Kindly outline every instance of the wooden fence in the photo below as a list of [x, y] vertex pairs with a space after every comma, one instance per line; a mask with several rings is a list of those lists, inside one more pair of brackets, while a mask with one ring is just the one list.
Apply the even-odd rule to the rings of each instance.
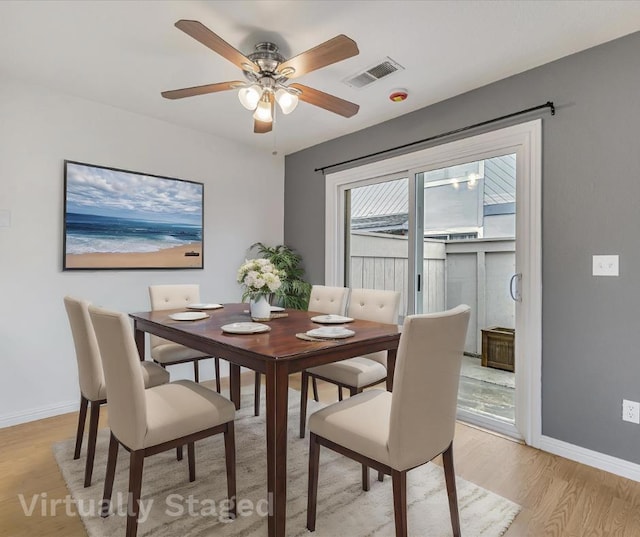
[[[470, 305], [472, 310], [465, 351], [475, 353], [481, 353], [481, 329], [496, 326], [511, 328], [515, 327], [515, 306], [509, 294], [509, 282], [515, 270], [515, 239], [480, 239], [448, 242], [425, 239], [423, 266], [423, 313], [441, 311], [462, 303]], [[353, 233], [350, 238], [349, 286], [353, 288], [367, 288], [397, 290], [401, 293], [400, 313], [403, 317], [407, 314], [408, 294], [408, 245], [406, 237], [394, 237], [364, 233]]]

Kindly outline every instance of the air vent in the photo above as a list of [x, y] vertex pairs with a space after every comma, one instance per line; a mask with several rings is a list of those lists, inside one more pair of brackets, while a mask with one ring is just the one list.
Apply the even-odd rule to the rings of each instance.
[[343, 82], [351, 87], [358, 88], [362, 88], [367, 86], [400, 70], [405, 70], [402, 66], [387, 56], [386, 58], [363, 71], [344, 79]]

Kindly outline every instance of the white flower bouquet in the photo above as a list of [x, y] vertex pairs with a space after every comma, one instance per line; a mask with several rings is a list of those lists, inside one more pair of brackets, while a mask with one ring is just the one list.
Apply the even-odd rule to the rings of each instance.
[[238, 269], [237, 280], [244, 288], [242, 300], [249, 299], [256, 300], [263, 296], [267, 297], [272, 294], [281, 287], [282, 283], [281, 279], [286, 276], [285, 272], [276, 268], [269, 260], [261, 258], [256, 259], [246, 260], [244, 264]]

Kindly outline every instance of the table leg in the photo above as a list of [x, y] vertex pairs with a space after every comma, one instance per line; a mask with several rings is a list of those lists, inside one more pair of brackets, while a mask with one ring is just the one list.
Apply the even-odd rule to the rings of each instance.
[[392, 391], [393, 387], [393, 384], [395, 369], [397, 349], [389, 349], [387, 356], [387, 380], [386, 385], [387, 391]]
[[268, 537], [285, 537], [286, 527], [286, 495], [287, 473], [287, 430], [288, 408], [288, 370], [286, 362], [279, 363], [275, 360], [267, 362], [266, 383], [266, 426], [268, 490], [270, 507], [268, 522]]
[[145, 332], [139, 329], [137, 325], [137, 321], [134, 320], [134, 337], [140, 360], [143, 361], [145, 360]]
[[236, 364], [231, 363], [229, 364], [230, 372], [230, 397], [231, 401], [235, 404], [235, 409], [240, 409], [241, 403], [241, 398], [240, 393], [241, 389], [240, 374], [240, 366]]

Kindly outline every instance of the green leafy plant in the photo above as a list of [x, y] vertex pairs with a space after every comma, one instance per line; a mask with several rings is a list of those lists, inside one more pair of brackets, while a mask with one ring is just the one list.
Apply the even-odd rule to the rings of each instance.
[[279, 245], [271, 247], [259, 242], [251, 246], [249, 250], [256, 248], [259, 255], [268, 260], [279, 270], [284, 272], [284, 276], [280, 274], [280, 279], [282, 284], [274, 293], [274, 298], [280, 305], [286, 308], [305, 310], [307, 309], [312, 285], [303, 279], [304, 273], [304, 269], [301, 265], [302, 261], [302, 257], [292, 249], [285, 245]]

